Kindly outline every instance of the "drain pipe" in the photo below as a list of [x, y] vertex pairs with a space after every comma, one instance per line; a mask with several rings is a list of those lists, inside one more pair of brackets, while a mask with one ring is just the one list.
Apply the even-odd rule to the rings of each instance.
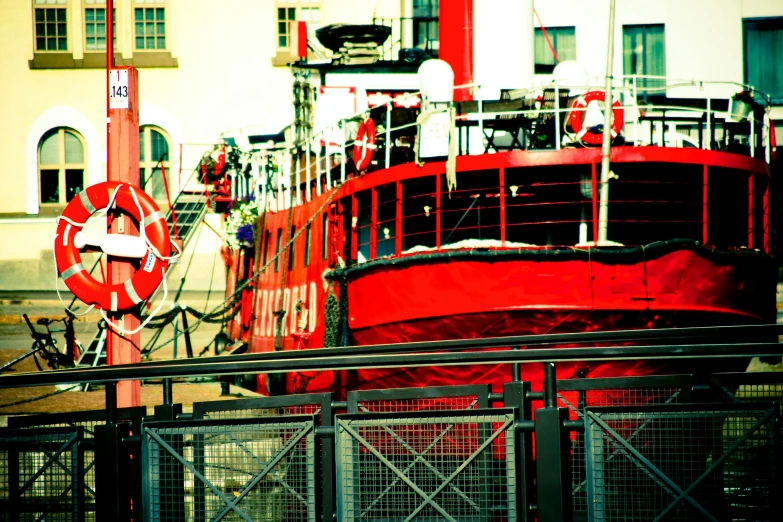
[[614, 44], [615, 8], [616, 0], [610, 0], [609, 13], [607, 56], [606, 67], [604, 121], [602, 151], [599, 208], [598, 225], [598, 240], [596, 246], [607, 241], [608, 215], [609, 189], [610, 169], [612, 116], [613, 114], [612, 83]]

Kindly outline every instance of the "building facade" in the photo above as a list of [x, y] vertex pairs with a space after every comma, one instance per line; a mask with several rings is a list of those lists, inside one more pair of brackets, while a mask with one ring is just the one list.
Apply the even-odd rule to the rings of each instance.
[[[438, 42], [440, 6], [438, 0], [144, 0], [115, 0], [115, 63], [139, 68], [141, 171], [148, 192], [166, 206], [160, 181], [163, 168], [173, 193], [186, 182], [201, 158], [226, 133], [238, 138], [251, 130], [256, 134], [274, 134], [293, 122], [292, 77], [288, 65], [296, 59], [298, 21], [307, 21], [310, 59], [329, 57], [312, 35], [316, 27], [334, 23], [394, 23], [391, 48], [420, 47], [442, 55]], [[6, 167], [0, 172], [6, 196], [0, 203], [0, 240], [5, 245], [0, 260], [0, 287], [9, 290], [53, 290], [55, 282], [52, 249], [54, 221], [69, 200], [83, 188], [106, 178], [106, 9], [105, 0], [0, 0], [0, 67], [1, 149]], [[614, 76], [633, 74], [704, 80], [703, 84], [683, 87], [683, 95], [729, 97], [733, 91], [708, 83], [714, 80], [750, 84], [772, 96], [772, 119], [783, 122], [783, 2], [775, 0], [619, 0], [616, 8]], [[605, 69], [608, 3], [571, 0], [472, 0], [470, 13], [471, 31], [463, 78], [482, 86], [479, 97], [498, 98], [498, 90], [548, 82], [556, 60], [577, 60], [591, 76], [602, 78]], [[215, 253], [222, 240], [206, 229], [184, 255], [195, 255], [187, 289], [221, 288], [223, 281]], [[218, 215], [207, 215], [213, 228], [220, 230]]]

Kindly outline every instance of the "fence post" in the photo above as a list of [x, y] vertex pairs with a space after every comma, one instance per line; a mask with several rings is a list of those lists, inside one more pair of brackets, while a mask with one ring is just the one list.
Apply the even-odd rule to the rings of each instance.
[[[95, 446], [94, 453], [95, 476], [96, 520], [127, 520], [131, 509], [130, 505], [124, 503], [125, 497], [122, 492], [127, 489], [123, 487], [127, 474], [121, 459], [122, 452], [121, 445], [121, 428], [117, 423], [116, 382], [105, 383], [106, 407], [106, 424], [95, 426], [94, 435]], [[122, 431], [128, 432], [127, 425]]]
[[[526, 522], [532, 519], [530, 512], [530, 506], [532, 502], [534, 479], [533, 473], [534, 471], [532, 449], [532, 438], [531, 433], [518, 429], [514, 429], [515, 460], [514, 464], [516, 471], [516, 489], [517, 521]], [[530, 392], [530, 382], [510, 382], [504, 384], [503, 395], [504, 407], [515, 407], [515, 422], [532, 419], [531, 404], [526, 395]]]
[[555, 363], [544, 363], [545, 369], [544, 396], [545, 402], [544, 407], [535, 411], [537, 499], [539, 522], [569, 522], [573, 520], [570, 448], [570, 439], [568, 433], [563, 427], [563, 422], [568, 419], [568, 409], [556, 407]]

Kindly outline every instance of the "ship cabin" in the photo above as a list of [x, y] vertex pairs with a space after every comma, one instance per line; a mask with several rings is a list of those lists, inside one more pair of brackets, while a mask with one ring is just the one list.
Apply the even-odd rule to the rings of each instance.
[[[705, 98], [697, 81], [666, 88], [667, 79], [648, 80], [625, 76], [614, 81], [609, 172], [602, 174], [603, 89], [553, 84], [529, 90], [501, 90], [495, 100], [469, 99], [476, 86], [455, 87], [450, 101], [432, 100], [427, 93], [326, 88], [301, 83], [298, 94], [314, 104], [367, 106], [317, 133], [299, 129], [300, 141], [256, 150], [257, 168], [234, 179], [233, 198], [253, 198], [260, 208], [255, 241], [230, 252], [228, 294], [242, 286], [244, 306], [232, 325], [232, 336], [246, 340], [251, 351], [313, 348], [326, 346], [517, 334], [550, 330], [569, 316], [576, 329], [604, 327], [609, 314], [637, 314], [631, 327], [688, 323], [672, 316], [692, 312], [700, 315], [691, 323], [728, 322], [766, 322], [774, 312], [774, 271], [770, 261], [769, 164], [774, 152], [774, 135], [762, 95], [745, 86], [722, 85], [724, 97]], [[536, 326], [530, 314], [550, 314]]]

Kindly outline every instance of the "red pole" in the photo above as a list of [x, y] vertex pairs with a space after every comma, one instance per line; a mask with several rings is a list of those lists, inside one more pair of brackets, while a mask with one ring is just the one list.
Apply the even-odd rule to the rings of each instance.
[[748, 180], [748, 246], [749, 250], [754, 248], [753, 242], [754, 228], [753, 212], [754, 210], [754, 185], [753, 187], [754, 179], [753, 174], [751, 173]]
[[[138, 71], [131, 67], [113, 68], [113, 0], [107, 0], [106, 6], [107, 36], [106, 50], [107, 54], [107, 110], [109, 121], [107, 136], [107, 180], [121, 182], [138, 187], [140, 183], [139, 162], [139, 136]], [[112, 365], [140, 362], [141, 333], [121, 336], [109, 327], [107, 334], [107, 364]], [[141, 402], [140, 381], [124, 381], [117, 384], [117, 407], [139, 406]], [[121, 284], [133, 277], [135, 270], [132, 263], [107, 257], [107, 272], [108, 284]], [[138, 235], [139, 231], [134, 221], [124, 215], [112, 212], [107, 215], [107, 224], [112, 234]], [[140, 325], [140, 306], [134, 310], [126, 313], [109, 312], [109, 320], [127, 330], [134, 330]], [[112, 133], [117, 139], [111, 139]]]
[[703, 199], [702, 238], [702, 243], [707, 246], [708, 242], [708, 168], [706, 163], [703, 168]]
[[[454, 73], [454, 85], [464, 85], [473, 83], [473, 0], [442, 0], [439, 5], [439, 57], [450, 65]], [[454, 101], [472, 100], [471, 89], [461, 89], [454, 92]]]
[[501, 167], [499, 173], [499, 184], [500, 226], [500, 235], [501, 245], [505, 247], [506, 239], [506, 199], [505, 190], [506, 186], [505, 179], [505, 168]]
[[593, 239], [593, 246], [597, 246], [598, 236], [598, 215], [597, 192], [597, 180], [596, 163], [592, 162], [591, 165], [592, 201]]

